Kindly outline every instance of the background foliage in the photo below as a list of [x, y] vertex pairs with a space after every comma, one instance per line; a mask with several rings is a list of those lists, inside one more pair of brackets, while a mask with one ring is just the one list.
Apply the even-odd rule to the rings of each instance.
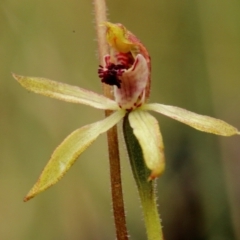
[[[62, 0], [39, 1], [21, 0], [1, 0], [0, 5], [0, 152], [1, 159], [0, 176], [0, 239], [37, 240], [64, 239], [78, 239], [109, 240], [114, 238], [114, 228], [111, 210], [108, 163], [105, 136], [95, 142], [80, 158], [77, 163], [59, 184], [27, 203], [22, 202], [23, 197], [34, 183], [53, 150], [71, 131], [90, 122], [103, 118], [103, 112], [88, 107], [65, 103], [33, 94], [21, 88], [11, 76], [11, 72], [24, 75], [45, 77], [101, 92], [101, 85], [97, 76], [98, 63], [97, 58], [92, 5], [91, 1], [85, 0], [66, 1]], [[240, 128], [240, 116], [239, 112], [240, 90], [240, 6], [237, 1], [217, 0], [193, 0], [175, 1], [117, 0], [108, 2], [110, 21], [123, 23], [126, 27], [137, 35], [147, 47], [152, 57], [152, 88], [151, 101], [180, 106], [195, 112], [220, 118]], [[159, 207], [163, 222], [165, 239], [189, 239], [223, 240], [240, 239], [240, 192], [239, 188], [240, 176], [240, 159], [239, 137], [223, 138], [199, 132], [167, 118], [156, 115], [160, 122], [165, 144], [167, 167], [165, 174], [158, 181]], [[124, 147], [122, 146], [122, 163], [127, 219], [132, 239], [142, 240], [146, 238], [136, 190], [134, 185]]]

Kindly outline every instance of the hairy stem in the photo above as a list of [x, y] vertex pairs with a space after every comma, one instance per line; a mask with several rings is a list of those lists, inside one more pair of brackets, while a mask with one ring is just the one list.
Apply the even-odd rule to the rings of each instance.
[[[120, 160], [118, 143], [117, 128], [116, 126], [111, 129], [107, 132], [108, 147], [110, 167], [111, 188], [114, 219], [115, 221], [116, 235], [118, 240], [128, 240], [128, 235], [126, 225], [123, 197], [121, 179], [121, 175]], [[95, 15], [96, 27], [98, 43], [98, 49], [100, 64], [103, 65], [103, 58], [108, 52], [108, 46], [106, 40], [105, 32], [105, 28], [98, 26], [103, 22], [107, 21], [106, 12], [106, 7], [105, 0], [94, 0], [93, 2], [95, 11]], [[105, 96], [112, 99], [113, 98], [111, 88], [109, 85], [103, 84], [103, 91]], [[105, 111], [105, 116], [109, 116], [111, 113], [111, 111]]]
[[150, 171], [145, 165], [144, 159], [141, 148], [138, 141], [135, 136], [131, 127], [127, 116], [125, 116], [123, 123], [123, 131], [126, 145], [133, 173], [137, 186], [140, 197], [141, 203], [142, 208], [144, 217], [148, 240], [164, 240], [163, 235], [160, 217], [159, 217], [157, 205], [156, 200], [156, 182], [151, 181], [147, 181], [150, 174]]

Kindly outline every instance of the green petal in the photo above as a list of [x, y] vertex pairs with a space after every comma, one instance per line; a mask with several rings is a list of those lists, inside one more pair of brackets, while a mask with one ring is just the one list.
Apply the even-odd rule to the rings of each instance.
[[68, 170], [73, 164], [79, 156], [99, 135], [107, 131], [121, 120], [125, 116], [125, 111], [121, 110], [114, 113], [108, 117], [101, 121], [88, 125], [76, 130], [72, 133], [56, 148], [35, 185], [33, 187], [27, 195], [23, 201], [26, 201], [32, 198], [39, 193], [45, 190], [59, 181]]
[[164, 153], [164, 149], [163, 142], [158, 123], [156, 119], [146, 111], [138, 110], [134, 110], [129, 115], [129, 119], [130, 125], [133, 129], [134, 134], [138, 140], [143, 152], [145, 163], [148, 168], [152, 171], [149, 180], [153, 179], [160, 175], [164, 170], [165, 166]]
[[54, 98], [68, 102], [78, 103], [88, 105], [97, 108], [102, 109], [115, 110], [119, 109], [118, 104], [114, 101], [104, 96], [91, 91], [80, 88], [76, 86], [73, 86], [43, 78], [31, 77], [26, 77], [13, 74], [13, 77], [25, 88], [30, 91], [50, 97]]
[[198, 130], [206, 132], [224, 136], [230, 136], [235, 135], [240, 133], [237, 128], [236, 128], [229, 124], [221, 120], [213, 118], [208, 116], [202, 115], [197, 114], [178, 107], [160, 104], [155, 103], [153, 104], [144, 104], [143, 109], [147, 110], [151, 110], [162, 114], [172, 118], [188, 125]]

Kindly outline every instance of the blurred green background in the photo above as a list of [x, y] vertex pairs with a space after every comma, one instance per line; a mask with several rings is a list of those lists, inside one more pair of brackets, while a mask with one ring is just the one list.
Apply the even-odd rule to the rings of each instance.
[[[92, 1], [86, 0], [47, 0], [36, 1], [24, 0], [0, 0], [0, 7], [0, 182], [0, 240], [64, 240], [69, 239], [110, 240], [115, 238], [110, 196], [109, 172], [106, 143], [106, 136], [101, 136], [80, 158], [74, 166], [58, 184], [27, 203], [23, 203], [22, 199], [35, 182], [54, 149], [70, 132], [83, 125], [103, 118], [103, 112], [88, 107], [66, 103], [27, 92], [11, 76], [11, 72], [23, 75], [45, 77], [101, 92], [101, 85], [97, 75], [98, 60]], [[161, 0], [150, 1], [144, 0], [117, 0], [107, 1], [109, 10], [109, 21], [120, 22], [140, 38], [150, 52], [152, 59], [152, 86], [151, 101], [182, 107], [195, 112], [220, 118], [240, 128], [240, 5], [238, 1], [220, 0], [173, 1]], [[166, 171], [158, 181], [158, 201], [166, 240], [225, 240], [240, 239], [240, 158], [239, 137], [224, 138], [196, 131], [180, 123], [159, 115], [155, 115], [159, 120], [165, 144], [167, 166]], [[123, 183], [129, 233], [132, 240], [142, 240], [146, 239], [139, 201], [132, 177], [124, 145], [121, 145]]]

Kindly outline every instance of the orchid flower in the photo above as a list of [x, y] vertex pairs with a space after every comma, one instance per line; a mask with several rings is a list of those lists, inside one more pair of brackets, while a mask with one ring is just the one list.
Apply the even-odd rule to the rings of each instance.
[[71, 133], [55, 150], [36, 183], [27, 195], [25, 200], [29, 200], [37, 194], [58, 182], [73, 164], [82, 152], [96, 140], [99, 135], [107, 131], [127, 116], [129, 122], [134, 134], [140, 145], [146, 167], [150, 170], [150, 174], [146, 180], [150, 181], [161, 175], [165, 167], [163, 139], [159, 128], [158, 121], [147, 111], [153, 111], [167, 116], [190, 126], [198, 130], [224, 136], [231, 136], [240, 133], [236, 128], [221, 120], [206, 116], [197, 114], [178, 107], [154, 103], [147, 103], [150, 91], [150, 79], [151, 67], [150, 57], [146, 49], [140, 41], [129, 31], [121, 24], [114, 24], [107, 22], [103, 24], [106, 28], [106, 36], [110, 50], [110, 54], [104, 57], [105, 66], [99, 66], [98, 74], [103, 83], [113, 86], [113, 91], [115, 100], [111, 100], [104, 96], [97, 93], [74, 86], [42, 78], [30, 77], [26, 77], [13, 74], [14, 78], [26, 89], [36, 93], [68, 102], [83, 104], [99, 109], [108, 110], [113, 110], [112, 114], [104, 119], [80, 128]]

